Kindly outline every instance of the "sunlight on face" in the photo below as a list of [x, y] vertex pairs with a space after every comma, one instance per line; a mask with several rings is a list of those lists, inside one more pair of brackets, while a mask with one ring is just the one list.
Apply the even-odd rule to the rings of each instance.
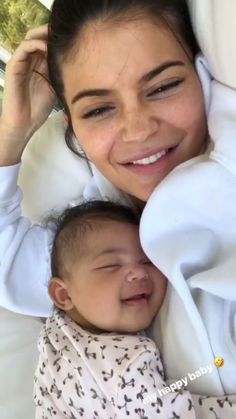
[[206, 126], [203, 97], [200, 83], [193, 65], [183, 49], [172, 33], [163, 26], [154, 24], [145, 20], [105, 27], [92, 25], [79, 37], [71, 55], [62, 66], [62, 72], [65, 89], [65, 96], [71, 115], [74, 131], [88, 157], [104, 175], [117, 187], [142, 201], [146, 201], [154, 189], [167, 174], [180, 163], [199, 154], [203, 151], [206, 135]]

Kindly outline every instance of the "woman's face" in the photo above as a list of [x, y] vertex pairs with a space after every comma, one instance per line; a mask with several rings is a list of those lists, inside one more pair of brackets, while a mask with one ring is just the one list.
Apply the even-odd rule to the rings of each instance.
[[201, 86], [193, 65], [172, 32], [145, 19], [120, 25], [91, 25], [80, 35], [70, 55], [62, 65], [62, 73], [65, 89], [65, 96], [69, 109], [75, 134], [88, 157], [104, 175], [117, 187], [142, 201], [146, 201], [154, 189], [169, 172], [180, 163], [197, 155], [203, 151], [206, 134], [206, 125], [203, 96]]

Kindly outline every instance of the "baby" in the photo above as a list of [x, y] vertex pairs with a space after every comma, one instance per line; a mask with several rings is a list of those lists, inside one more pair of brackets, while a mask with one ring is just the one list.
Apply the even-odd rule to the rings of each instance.
[[[164, 381], [163, 369], [158, 350], [153, 341], [147, 338], [140, 332], [149, 326], [160, 307], [164, 298], [166, 289], [166, 278], [147, 258], [140, 245], [139, 236], [139, 217], [130, 209], [114, 203], [101, 201], [94, 201], [66, 210], [59, 220], [52, 250], [52, 278], [49, 285], [49, 293], [56, 307], [51, 317], [47, 319], [39, 340], [40, 359], [35, 376], [35, 390], [36, 418], [44, 419], [53, 417], [62, 418], [110, 419], [127, 417], [145, 419], [159, 418], [171, 419], [205, 417], [203, 413], [197, 417], [190, 392], [182, 389], [177, 392], [171, 392]], [[198, 408], [203, 404], [197, 400]], [[164, 396], [160, 394], [165, 386]]]
[[[129, 209], [120, 205], [102, 201], [94, 201], [66, 210], [60, 219], [55, 236], [52, 252], [52, 278], [49, 285], [49, 293], [56, 307], [52, 316], [48, 318], [40, 336], [39, 343], [40, 358], [35, 377], [35, 391], [36, 417], [41, 419], [53, 416], [57, 418], [107, 418], [124, 417], [151, 418], [157, 415], [161, 418], [195, 418], [191, 397], [188, 392], [173, 393], [162, 398], [155, 396], [157, 389], [163, 388], [163, 370], [158, 350], [152, 341], [137, 333], [149, 326], [160, 307], [166, 291], [166, 278], [147, 258], [141, 248], [139, 238], [139, 217]], [[145, 396], [153, 396], [153, 403], [145, 403]]]

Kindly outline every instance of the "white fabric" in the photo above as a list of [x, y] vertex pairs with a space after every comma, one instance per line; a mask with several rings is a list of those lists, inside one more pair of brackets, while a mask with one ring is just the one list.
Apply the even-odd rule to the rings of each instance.
[[88, 183], [92, 176], [91, 170], [86, 160], [78, 157], [68, 148], [65, 142], [65, 126], [63, 114], [64, 113], [60, 112], [54, 116], [49, 118], [47, 122], [41, 127], [30, 141], [23, 155], [22, 160], [19, 177], [19, 185], [24, 189], [24, 198], [22, 207], [24, 216], [25, 214], [33, 222], [39, 222], [53, 210], [58, 213], [63, 209], [72, 201], [78, 202], [83, 200], [83, 191], [86, 184]]
[[209, 64], [211, 73], [218, 81], [231, 87], [236, 88], [236, 51], [235, 47], [236, 31], [235, 27], [236, 11], [236, 0], [187, 0], [189, 5], [192, 21], [201, 49]]
[[47, 286], [50, 275], [50, 248], [53, 236], [53, 232], [48, 228], [34, 226], [31, 230], [29, 220], [20, 216], [20, 203], [22, 196], [20, 189], [16, 187], [19, 165], [13, 166], [0, 169], [0, 232], [1, 236], [0, 247], [0, 305], [16, 312], [38, 316], [43, 316], [47, 313], [48, 314], [52, 305], [47, 292]]
[[10, 312], [0, 307], [0, 399], [0, 419], [32, 419], [34, 416], [33, 391], [33, 372], [36, 367], [38, 359], [37, 343], [37, 339], [42, 326], [40, 319], [35, 319]]

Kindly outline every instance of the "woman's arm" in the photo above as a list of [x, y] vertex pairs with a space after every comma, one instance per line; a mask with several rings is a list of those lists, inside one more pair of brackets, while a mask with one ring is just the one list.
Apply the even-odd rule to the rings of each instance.
[[28, 32], [25, 38], [16, 50], [6, 67], [6, 72], [2, 112], [0, 120], [0, 166], [8, 166], [18, 163], [21, 159], [22, 154], [26, 145], [33, 134], [46, 120], [52, 108], [55, 101], [55, 96], [49, 84], [46, 58], [47, 50], [47, 24]]
[[6, 308], [19, 313], [47, 317], [50, 313], [52, 305], [47, 292], [47, 285], [51, 275], [50, 268], [50, 249], [53, 236], [53, 232], [49, 227], [35, 226], [31, 227], [29, 220], [21, 216], [20, 203], [23, 195], [17, 185], [17, 180], [19, 165], [9, 167], [0, 168], [0, 272], [0, 305]]

